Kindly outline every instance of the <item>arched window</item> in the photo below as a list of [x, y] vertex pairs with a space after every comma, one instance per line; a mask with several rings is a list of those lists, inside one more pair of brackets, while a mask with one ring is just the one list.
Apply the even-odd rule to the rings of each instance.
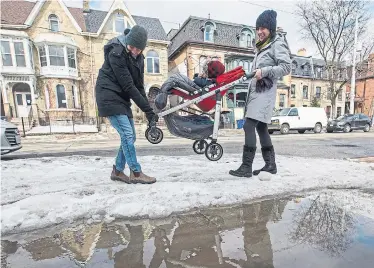
[[57, 104], [57, 108], [65, 108], [66, 110], [67, 106], [66, 94], [65, 87], [63, 85], [59, 84], [56, 87], [56, 92]]
[[59, 21], [58, 17], [54, 14], [51, 14], [48, 19], [49, 19], [49, 22], [50, 30], [54, 32], [58, 32], [59, 30]]
[[246, 28], [245, 28], [241, 31], [240, 38], [240, 47], [250, 48], [253, 47], [253, 38], [254, 34], [253, 33], [250, 29]]
[[207, 42], [214, 42], [214, 34], [215, 26], [212, 22], [208, 22], [205, 24], [204, 33], [204, 41]]
[[160, 65], [159, 56], [157, 52], [152, 50], [149, 50], [146, 55], [147, 69], [147, 73], [154, 73], [152, 74], [160, 73]]

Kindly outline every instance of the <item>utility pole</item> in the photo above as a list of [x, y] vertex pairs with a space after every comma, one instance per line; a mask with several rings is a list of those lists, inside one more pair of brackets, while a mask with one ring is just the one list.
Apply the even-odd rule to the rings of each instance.
[[350, 101], [350, 114], [354, 114], [354, 108], [355, 90], [355, 86], [356, 65], [356, 59], [357, 47], [358, 29], [358, 14], [356, 15], [355, 28], [354, 49], [353, 58], [352, 73], [351, 82]]

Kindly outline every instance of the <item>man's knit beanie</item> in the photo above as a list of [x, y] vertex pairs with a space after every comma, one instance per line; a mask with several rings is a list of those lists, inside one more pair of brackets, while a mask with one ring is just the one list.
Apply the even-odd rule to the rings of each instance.
[[129, 31], [127, 28], [124, 33], [126, 35], [125, 40], [126, 44], [132, 46], [141, 50], [144, 50], [147, 44], [148, 35], [146, 30], [142, 27], [138, 25], [136, 25]]

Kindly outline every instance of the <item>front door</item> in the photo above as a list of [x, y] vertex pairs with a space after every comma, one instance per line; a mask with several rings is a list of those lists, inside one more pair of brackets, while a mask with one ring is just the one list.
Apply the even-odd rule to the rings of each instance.
[[17, 117], [28, 117], [31, 106], [31, 93], [20, 93], [16, 92], [15, 95], [15, 100], [17, 113]]

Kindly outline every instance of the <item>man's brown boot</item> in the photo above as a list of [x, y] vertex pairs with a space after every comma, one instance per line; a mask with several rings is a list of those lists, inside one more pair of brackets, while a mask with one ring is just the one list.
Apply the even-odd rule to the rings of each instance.
[[129, 177], [126, 175], [121, 171], [116, 170], [115, 164], [114, 166], [113, 164], [113, 169], [111, 175], [111, 180], [116, 181], [114, 180], [119, 181], [121, 181], [129, 184], [132, 183]]
[[132, 181], [134, 183], [148, 184], [152, 184], [156, 182], [156, 179], [153, 177], [148, 176], [142, 172], [133, 172], [131, 169], [130, 174], [130, 181]]

